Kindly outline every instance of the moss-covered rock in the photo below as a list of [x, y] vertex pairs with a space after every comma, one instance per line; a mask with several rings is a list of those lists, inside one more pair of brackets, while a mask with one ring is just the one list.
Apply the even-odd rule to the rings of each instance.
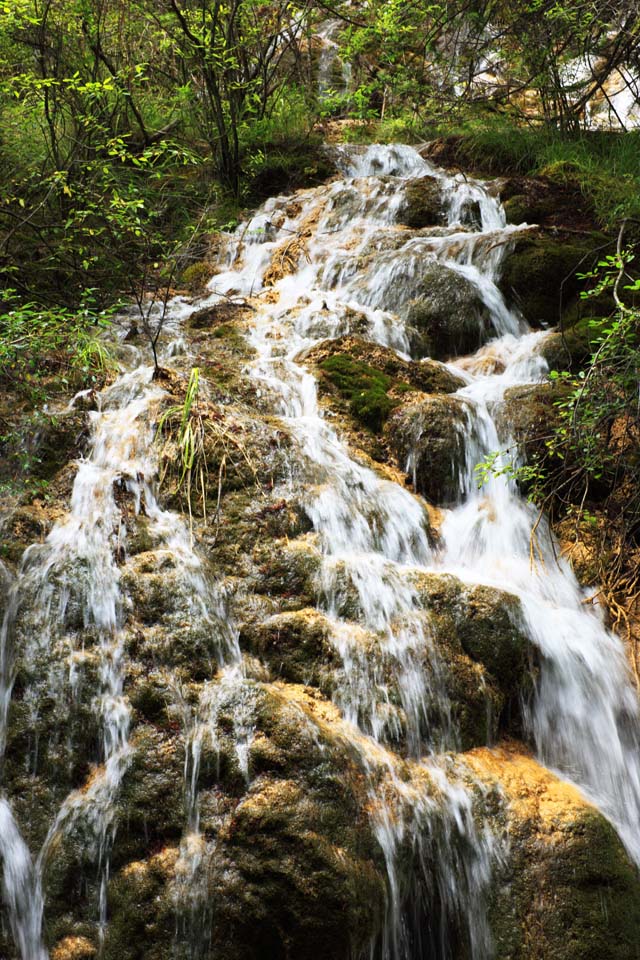
[[[214, 617], [215, 607], [210, 596], [202, 595], [203, 581], [198, 571], [184, 571], [170, 551], [163, 549], [138, 554], [130, 559], [123, 569], [121, 583], [129, 598], [129, 628], [126, 633], [126, 646], [128, 654], [135, 662], [144, 663], [148, 669], [167, 667], [189, 678], [200, 680], [215, 674], [220, 653], [225, 647], [226, 639], [224, 623]], [[207, 611], [206, 600], [213, 609]]]
[[313, 607], [305, 609], [281, 613], [255, 621], [245, 622], [240, 631], [240, 642], [243, 647], [269, 663], [273, 677], [291, 682], [315, 686], [330, 692], [332, 686], [331, 675], [337, 664], [336, 650], [329, 640], [331, 628], [325, 616]]
[[166, 960], [175, 955], [176, 925], [176, 910], [171, 886], [178, 862], [179, 854], [177, 847], [165, 847], [147, 858], [129, 863], [116, 874], [109, 885], [109, 902], [110, 920], [104, 945], [103, 955], [106, 960]]
[[398, 221], [409, 227], [418, 229], [437, 225], [443, 222], [444, 216], [444, 208], [442, 188], [442, 183], [438, 178], [431, 176], [426, 176], [408, 181], [404, 188], [404, 201], [398, 216]]
[[185, 760], [183, 743], [179, 729], [159, 729], [151, 724], [137, 724], [130, 741], [131, 755], [118, 795], [118, 842], [114, 849], [112, 861], [115, 870], [121, 865], [146, 857], [149, 849], [179, 841], [184, 828], [185, 814], [185, 802], [183, 781]]
[[[255, 547], [265, 547], [272, 543], [295, 538], [311, 531], [311, 523], [301, 504], [282, 495], [290, 492], [275, 487], [269, 491], [263, 488], [259, 496], [254, 488], [232, 490], [225, 493], [222, 498], [217, 522], [204, 541], [211, 553], [218, 569], [231, 572], [237, 576], [252, 576], [254, 566], [252, 558]], [[256, 553], [256, 562], [263, 563]], [[212, 512], [216, 505], [212, 504]]]
[[229, 300], [223, 300], [197, 310], [190, 314], [187, 321], [188, 327], [193, 330], [213, 330], [215, 336], [215, 330], [219, 325], [247, 319], [251, 314], [251, 309], [243, 302], [237, 302]]
[[605, 327], [609, 326], [609, 321], [598, 317], [585, 316], [579, 319], [573, 324], [568, 326], [563, 322], [563, 329], [553, 332], [546, 336], [540, 346], [540, 352], [546, 361], [550, 370], [577, 372], [585, 365], [594, 351]]
[[545, 960], [599, 960], [603, 957], [625, 960], [640, 956], [640, 887], [635, 869], [610, 823], [571, 786], [559, 780], [527, 756], [505, 749], [496, 751], [478, 750], [464, 758], [485, 785], [499, 785], [506, 799], [509, 846], [508, 856], [497, 872], [492, 888], [490, 918], [494, 939], [496, 960], [530, 960], [544, 956]]
[[554, 428], [560, 421], [560, 412], [557, 405], [566, 394], [567, 390], [561, 381], [522, 385], [508, 388], [505, 392], [503, 401], [496, 411], [496, 420], [501, 437], [505, 440], [515, 440], [527, 460], [531, 461], [536, 456], [544, 456], [546, 452], [545, 442], [552, 433]]
[[422, 293], [408, 304], [406, 315], [407, 329], [412, 354], [415, 358], [428, 357], [439, 359], [475, 352], [488, 338], [492, 330], [489, 313], [473, 284], [459, 273], [445, 265], [435, 261], [423, 269]]
[[181, 284], [194, 294], [199, 294], [203, 293], [214, 271], [214, 267], [212, 263], [207, 260], [193, 262], [182, 272], [181, 279]]
[[507, 592], [479, 585], [468, 586], [449, 574], [420, 574], [414, 578], [419, 598], [428, 613], [430, 629], [443, 669], [443, 677], [451, 703], [451, 716], [463, 748], [490, 743], [502, 732], [517, 736], [522, 734], [522, 704], [529, 699], [532, 689], [532, 678], [535, 667], [531, 645], [523, 628], [519, 600]]
[[321, 361], [320, 368], [339, 392], [349, 400], [349, 408], [353, 417], [374, 431], [379, 431], [395, 405], [388, 393], [393, 383], [390, 377], [361, 361], [355, 360], [347, 354], [334, 354]]
[[540, 232], [524, 236], [517, 240], [513, 250], [504, 261], [500, 287], [508, 302], [519, 309], [532, 326], [555, 326], [573, 303], [583, 285], [576, 275], [577, 271], [585, 273], [591, 270], [600, 253], [603, 241], [601, 235], [589, 235], [579, 239], [573, 235], [563, 238]]
[[313, 536], [301, 537], [291, 541], [276, 541], [258, 544], [255, 548], [253, 558], [257, 568], [255, 583], [255, 592], [278, 598], [284, 607], [290, 609], [299, 609], [312, 605], [318, 594], [318, 575], [322, 560]]
[[499, 181], [499, 187], [508, 223], [513, 224], [529, 223], [547, 227], [582, 229], [587, 231], [595, 229], [595, 212], [592, 204], [581, 189], [579, 184], [575, 179], [553, 175], [553, 171], [549, 170], [550, 176], [527, 177], [515, 176]]
[[[392, 349], [356, 336], [350, 335], [322, 342], [304, 355], [304, 361], [324, 369], [323, 362], [336, 355], [344, 355], [375, 370], [389, 378], [391, 382], [390, 390], [402, 393], [408, 386], [425, 393], [452, 393], [464, 385], [464, 380], [453, 373], [443, 364], [430, 360], [408, 361], [401, 357]], [[328, 379], [340, 390], [341, 384], [330, 377]], [[350, 390], [350, 386], [347, 382], [345, 389]]]
[[404, 470], [416, 489], [434, 503], [444, 505], [459, 500], [464, 487], [466, 467], [466, 437], [469, 427], [469, 409], [464, 401], [456, 397], [426, 395], [396, 411], [389, 421], [387, 431], [389, 442], [400, 468]]
[[[333, 705], [293, 685], [265, 685], [237, 678], [225, 686], [224, 678], [208, 686], [210, 715], [199, 768], [200, 833], [186, 834], [180, 845], [168, 839], [175, 829], [163, 819], [146, 827], [132, 812], [143, 808], [125, 788], [121, 816], [131, 815], [129, 828], [115, 839], [114, 865], [123, 851], [134, 856], [116, 870], [109, 886], [109, 922], [103, 955], [111, 960], [161, 960], [187, 951], [200, 936], [222, 960], [297, 956], [310, 958], [322, 954], [346, 960], [365, 946], [378, 933], [385, 895], [380, 855], [366, 810], [368, 796], [358, 753], [350, 743], [350, 732]], [[150, 790], [181, 791], [182, 778], [171, 764], [163, 771], [164, 741], [149, 732], [138, 743]], [[250, 783], [237, 775], [238, 710], [251, 710], [251, 727], [247, 758]], [[138, 779], [131, 766], [131, 782]], [[132, 846], [133, 834], [141, 845]]]
[[312, 367], [318, 378], [319, 392], [324, 402], [330, 406], [332, 413], [338, 415], [351, 443], [377, 462], [386, 462], [388, 458], [388, 446], [385, 435], [381, 435], [384, 425], [392, 411], [409, 402], [422, 391], [437, 393], [450, 393], [462, 386], [464, 381], [438, 362], [427, 360], [420, 362], [404, 360], [392, 349], [350, 335], [319, 343], [301, 358]]

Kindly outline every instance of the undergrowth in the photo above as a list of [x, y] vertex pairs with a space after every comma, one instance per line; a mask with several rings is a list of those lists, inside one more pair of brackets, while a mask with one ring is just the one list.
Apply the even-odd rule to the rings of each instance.
[[45, 308], [38, 304], [22, 302], [12, 290], [0, 291], [0, 387], [11, 391], [28, 405], [35, 406], [54, 393], [80, 389], [97, 383], [107, 372], [111, 362], [109, 354], [100, 336], [109, 321], [110, 311], [96, 311], [91, 304], [89, 291], [84, 307], [74, 310], [57, 307]]

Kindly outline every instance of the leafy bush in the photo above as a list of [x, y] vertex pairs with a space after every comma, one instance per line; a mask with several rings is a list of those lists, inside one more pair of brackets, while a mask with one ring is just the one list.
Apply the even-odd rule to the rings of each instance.
[[86, 292], [85, 303], [78, 311], [61, 308], [43, 308], [37, 304], [21, 302], [12, 290], [5, 290], [0, 295], [0, 385], [11, 390], [32, 404], [38, 403], [53, 392], [60, 392], [92, 385], [104, 375], [109, 362], [108, 355], [99, 334], [109, 322], [109, 311], [96, 311], [92, 304], [91, 290]]

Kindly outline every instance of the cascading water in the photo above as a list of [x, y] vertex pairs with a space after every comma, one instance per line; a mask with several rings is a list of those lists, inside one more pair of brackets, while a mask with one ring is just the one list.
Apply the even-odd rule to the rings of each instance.
[[[567, 564], [556, 562], [550, 535], [543, 523], [537, 526], [539, 563], [531, 569], [530, 545], [535, 516], [510, 480], [494, 475], [479, 492], [473, 467], [503, 447], [493, 416], [508, 387], [541, 381], [548, 370], [539, 350], [543, 333], [531, 333], [523, 319], [508, 309], [495, 283], [505, 251], [520, 227], [507, 227], [500, 203], [480, 183], [443, 176], [409, 147], [371, 147], [364, 151], [342, 148], [338, 161], [346, 175], [325, 191], [302, 194], [289, 213], [287, 198], [272, 200], [231, 245], [227, 266], [210, 284], [215, 296], [232, 290], [250, 296], [258, 293], [275, 251], [292, 236], [306, 237], [305, 253], [294, 272], [274, 282], [277, 295], [260, 304], [250, 341], [259, 355], [250, 372], [298, 437], [303, 457], [297, 472], [305, 489], [305, 507], [319, 536], [324, 559], [319, 590], [334, 624], [333, 641], [342, 658], [344, 683], [335, 696], [349, 718], [377, 741], [399, 736], [384, 677], [392, 673], [400, 689], [408, 749], [417, 757], [452, 744], [452, 731], [439, 740], [427, 726], [425, 708], [439, 701], [446, 714], [446, 701], [420, 605], [408, 582], [410, 568], [452, 572], [467, 581], [499, 587], [521, 598], [529, 636], [542, 655], [541, 677], [529, 721], [541, 759], [581, 786], [614, 822], [634, 858], [640, 863], [640, 763], [637, 750], [638, 710], [619, 641], [605, 630], [596, 612], [584, 608], [582, 594]], [[413, 496], [356, 462], [321, 413], [312, 379], [299, 360], [317, 341], [351, 332], [353, 317], [370, 340], [407, 352], [406, 304], [416, 296], [427, 267], [436, 259], [473, 284], [489, 315], [495, 339], [474, 357], [450, 365], [468, 381], [456, 394], [469, 410], [460, 503], [445, 516], [438, 551], [429, 544], [423, 510]], [[404, 202], [404, 183], [413, 177], [438, 177], [447, 204], [449, 225], [406, 237], [396, 223]], [[385, 956], [409, 956], [414, 947], [402, 938], [394, 860], [400, 827], [380, 822], [378, 835], [388, 861], [393, 916]], [[376, 657], [366, 654], [342, 614], [349, 603], [355, 604], [360, 625], [380, 638]], [[480, 958], [491, 950], [480, 935], [471, 953]], [[492, 365], [485, 362], [489, 351], [500, 360]], [[424, 825], [413, 825], [417, 838]]]
[[[191, 619], [207, 622], [218, 634], [220, 663], [239, 661], [236, 636], [224, 621], [225, 615], [214, 589], [203, 575], [201, 561], [193, 550], [189, 531], [180, 515], [161, 509], [156, 499], [157, 469], [154, 422], [164, 390], [153, 382], [153, 368], [145, 365], [126, 371], [97, 397], [98, 409], [91, 413], [91, 442], [88, 456], [80, 461], [73, 486], [69, 515], [56, 524], [44, 543], [27, 548], [11, 592], [2, 628], [0, 743], [5, 744], [7, 719], [18, 657], [30, 680], [22, 699], [31, 706], [36, 727], [40, 703], [55, 697], [63, 714], [75, 710], [80, 688], [93, 685], [82, 669], [94, 649], [96, 676], [90, 706], [101, 739], [96, 769], [88, 785], [72, 790], [63, 800], [35, 860], [31, 855], [5, 797], [0, 798], [0, 853], [2, 857], [4, 901], [21, 960], [45, 960], [48, 955], [42, 941], [43, 881], [49, 858], [60, 837], [80, 825], [85, 832], [90, 857], [98, 871], [98, 926], [101, 940], [106, 928], [110, 852], [117, 828], [115, 803], [132, 755], [128, 740], [131, 706], [124, 690], [127, 599], [121, 588], [121, 566], [126, 556], [127, 536], [123, 498], [132, 502], [135, 515], [144, 512], [152, 538], [170, 554], [185, 584]], [[63, 651], [54, 673], [46, 667], [52, 649]], [[35, 773], [39, 760], [36, 746], [30, 762]], [[180, 318], [180, 308], [174, 304], [174, 320]], [[170, 357], [174, 340], [166, 351]]]
[[[547, 371], [537, 334], [507, 307], [496, 284], [504, 253], [520, 228], [507, 226], [500, 203], [481, 183], [443, 175], [407, 146], [337, 149], [341, 177], [327, 187], [271, 200], [230, 239], [204, 307], [236, 297], [254, 298], [250, 342], [256, 354], [247, 367], [259, 405], [276, 413], [294, 440], [289, 483], [313, 527], [313, 548], [319, 555], [316, 593], [337, 665], [332, 696], [344, 719], [341, 730], [365, 773], [369, 818], [387, 869], [387, 916], [370, 956], [380, 960], [489, 959], [493, 953], [486, 908], [492, 871], [506, 853], [506, 841], [482, 806], [483, 787], [451, 755], [460, 745], [447, 688], [447, 669], [433, 640], [429, 608], [416, 585], [420, 577], [451, 572], [465, 582], [499, 588], [520, 598], [526, 630], [540, 655], [540, 676], [527, 719], [541, 760], [581, 786], [614, 824], [639, 864], [640, 779], [638, 707], [619, 642], [588, 607], [568, 566], [557, 562], [550, 534], [543, 522], [536, 527], [536, 567], [529, 562], [534, 513], [505, 475], [493, 475], [478, 491], [475, 465], [511, 443], [497, 417], [507, 388], [541, 381]], [[22, 670], [20, 695], [37, 728], [41, 704], [52, 697], [63, 711], [84, 709], [99, 744], [90, 781], [63, 790], [39, 852], [30, 853], [7, 795], [0, 798], [0, 849], [3, 897], [20, 960], [47, 960], [42, 933], [48, 862], [60, 838], [82, 825], [97, 873], [98, 924], [106, 929], [110, 853], [117, 834], [116, 801], [131, 762], [131, 707], [127, 695], [127, 526], [122, 497], [145, 515], [154, 542], [177, 571], [187, 608], [185, 619], [216, 634], [216, 664], [195, 695], [178, 682], [169, 686], [184, 746], [184, 826], [171, 887], [176, 916], [175, 955], [195, 960], [209, 956], [212, 915], [208, 878], [216, 868], [216, 837], [201, 830], [201, 768], [218, 754], [223, 737], [232, 737], [238, 779], [249, 791], [260, 682], [246, 677], [237, 636], [181, 518], [157, 505], [154, 423], [163, 393], [145, 366], [128, 370], [99, 396], [99, 409], [91, 414], [91, 450], [76, 474], [69, 514], [55, 525], [45, 543], [27, 549], [4, 618], [0, 667], [0, 734], [4, 743], [15, 675]], [[304, 356], [321, 341], [355, 333], [407, 356], [412, 348], [411, 305], [428, 286], [437, 267], [474, 292], [478, 304], [478, 335], [493, 340], [446, 366], [463, 384], [450, 398], [462, 411], [455, 493], [435, 538], [424, 502], [356, 457], [325, 414]], [[401, 226], [409, 182], [430, 177], [441, 193], [447, 223], [412, 231]], [[169, 330], [194, 308], [177, 301], [170, 308]], [[43, 748], [35, 734], [27, 765], [36, 771]]]

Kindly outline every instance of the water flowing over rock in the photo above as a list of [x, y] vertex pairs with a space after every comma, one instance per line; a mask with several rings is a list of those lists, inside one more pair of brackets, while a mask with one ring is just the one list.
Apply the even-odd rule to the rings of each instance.
[[[205, 297], [171, 301], [162, 350], [163, 377], [154, 379], [141, 344], [127, 344], [119, 377], [73, 415], [89, 422], [84, 451], [53, 506], [23, 504], [4, 528], [16, 539], [1, 570], [4, 599], [0, 669], [0, 731], [4, 754], [0, 819], [3, 918], [0, 952], [6, 959], [215, 960], [517, 960], [634, 956], [640, 924], [640, 717], [621, 642], [607, 630], [557, 551], [547, 525], [521, 497], [501, 454], [480, 489], [476, 466], [498, 451], [523, 444], [548, 397], [548, 333], [528, 329], [529, 312], [510, 307], [498, 285], [510, 252], [531, 249], [528, 226], [508, 225], [499, 199], [481, 183], [439, 171], [408, 146], [334, 147], [340, 175], [325, 186], [271, 199], [227, 238]], [[177, 437], [192, 366], [202, 378], [190, 421], [201, 440], [193, 485], [185, 488]], [[327, 90], [335, 72], [329, 28], [321, 46]], [[512, 262], [502, 289], [522, 304]]]

